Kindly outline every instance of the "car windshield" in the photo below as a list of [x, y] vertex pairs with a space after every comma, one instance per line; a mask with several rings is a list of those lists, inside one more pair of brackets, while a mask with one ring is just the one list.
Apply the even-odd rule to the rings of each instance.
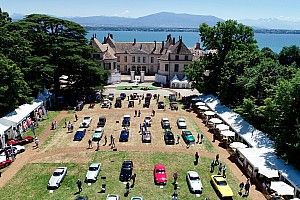
[[98, 167], [89, 167], [89, 171], [97, 171], [98, 169]]
[[190, 180], [194, 180], [195, 181], [199, 180], [199, 177], [196, 177], [190, 176]]
[[165, 173], [165, 170], [163, 169], [158, 169], [157, 168], [156, 173], [163, 174]]
[[191, 132], [184, 132], [186, 136], [188, 136], [192, 135]]
[[224, 180], [220, 181], [216, 181], [217, 185], [224, 186], [228, 185], [226, 184], [228, 183]]
[[180, 119], [177, 121], [181, 122], [185, 122], [185, 120], [184, 119]]
[[84, 117], [84, 120], [89, 120], [91, 118], [89, 117]]
[[59, 172], [55, 172], [54, 171], [53, 176], [59, 176], [63, 173]]

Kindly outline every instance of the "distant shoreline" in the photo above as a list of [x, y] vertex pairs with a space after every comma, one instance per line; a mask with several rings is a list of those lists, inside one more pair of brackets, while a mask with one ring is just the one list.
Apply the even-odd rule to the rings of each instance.
[[[128, 27], [100, 26], [94, 26], [96, 27], [90, 26], [85, 26], [85, 29], [88, 31], [131, 31], [150, 32], [198, 32], [200, 31], [196, 28], [179, 28], [159, 27]], [[300, 30], [293, 30], [273, 29], [254, 29], [255, 34], [256, 33], [271, 34], [300, 34]]]

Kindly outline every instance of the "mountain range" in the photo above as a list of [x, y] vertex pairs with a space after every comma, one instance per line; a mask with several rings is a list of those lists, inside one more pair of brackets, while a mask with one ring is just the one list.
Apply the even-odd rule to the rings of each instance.
[[[206, 23], [211, 26], [215, 25], [218, 21], [225, 21], [222, 19], [214, 16], [208, 15], [202, 15], [180, 14], [173, 13], [167, 12], [162, 12], [136, 18], [121, 17], [111, 16], [99, 16], [77, 17], [61, 17], [61, 18], [73, 21], [82, 25], [82, 26], [101, 27], [150, 27], [160, 28], [158, 27], [167, 28], [198, 28], [201, 23]], [[274, 18], [268, 19], [248, 19], [238, 20], [238, 21], [255, 29], [277, 29], [296, 30], [300, 30], [300, 22], [283, 20]], [[22, 19], [25, 15], [17, 14], [12, 14], [11, 16], [13, 20], [17, 20]]]

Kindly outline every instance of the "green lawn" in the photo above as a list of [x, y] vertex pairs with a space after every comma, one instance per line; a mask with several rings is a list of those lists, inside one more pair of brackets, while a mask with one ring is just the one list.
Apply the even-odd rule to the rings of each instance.
[[[117, 86], [116, 89], [119, 90], [143, 90], [145, 91], [150, 90], [157, 90], [158, 88], [154, 86]], [[148, 89], [145, 89], [146, 88]]]
[[[38, 136], [45, 131], [46, 128], [53, 120], [59, 113], [59, 111], [48, 111], [48, 118], [47, 118], [44, 116], [43, 120], [39, 122], [38, 126], [35, 130], [35, 135]], [[25, 133], [24, 132], [24, 136], [29, 136], [27, 135], [33, 136], [33, 131], [32, 133], [31, 129], [27, 129], [29, 130]]]
[[[202, 158], [196, 167], [193, 163], [194, 155], [184, 154], [157, 153], [121, 152], [98, 152], [93, 154], [92, 158], [94, 161], [101, 162], [103, 169], [99, 175], [107, 177], [107, 192], [104, 194], [97, 193], [100, 191], [101, 182], [100, 178], [94, 185], [90, 186], [83, 184], [83, 195], [87, 195], [92, 200], [101, 199], [105, 199], [107, 194], [119, 194], [122, 199], [130, 199], [130, 197], [137, 195], [143, 196], [147, 200], [164, 200], [169, 199], [173, 191], [172, 178], [173, 172], [177, 171], [179, 175], [179, 189], [178, 191], [180, 199], [186, 200], [201, 199], [208, 197], [212, 200], [218, 199], [209, 181], [210, 177], [209, 167], [210, 159]], [[0, 189], [0, 193], [1, 199], [20, 199], [25, 200], [29, 199], [46, 200], [63, 200], [74, 199], [74, 194], [77, 190], [75, 182], [79, 178], [83, 181], [88, 164], [60, 163], [62, 164], [27, 164], [4, 188]], [[124, 197], [124, 189], [125, 185], [118, 180], [121, 163], [125, 159], [132, 159], [134, 163], [134, 171], [137, 175], [135, 187], [131, 191], [128, 197]], [[188, 170], [195, 170], [201, 175], [204, 191], [200, 198], [197, 198], [189, 192], [185, 179], [185, 175]], [[50, 194], [46, 188], [48, 180], [54, 169], [59, 166], [68, 166], [68, 172], [67, 176], [59, 189]], [[152, 172], [154, 164], [161, 163], [166, 165], [168, 176], [168, 184], [162, 189], [154, 185]], [[228, 168], [227, 172], [229, 184], [233, 190], [235, 195], [234, 199], [248, 199], [242, 198], [237, 194], [238, 190], [238, 182], [233, 178]]]

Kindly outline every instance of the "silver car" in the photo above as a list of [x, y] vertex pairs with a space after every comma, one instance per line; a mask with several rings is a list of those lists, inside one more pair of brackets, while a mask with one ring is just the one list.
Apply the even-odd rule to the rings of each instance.
[[48, 187], [49, 189], [52, 188], [56, 189], [56, 188], [60, 187], [61, 183], [66, 175], [67, 173], [67, 167], [58, 167], [54, 172], [51, 177], [48, 183]]
[[88, 128], [89, 127], [92, 120], [92, 118], [88, 116], [85, 116], [83, 120], [80, 125], [80, 128]]
[[187, 127], [186, 120], [185, 119], [181, 117], [182, 118], [178, 118], [177, 123], [178, 128], [181, 129], [186, 129]]
[[120, 199], [119, 195], [112, 194], [108, 194], [106, 200], [120, 200]]
[[101, 164], [99, 163], [92, 163], [89, 167], [89, 168], [86, 174], [85, 182], [96, 182], [98, 176], [101, 169]]
[[194, 171], [188, 171], [186, 177], [187, 182], [190, 190], [191, 192], [197, 194], [201, 194], [203, 190], [202, 182], [201, 181], [200, 177], [198, 173]]

